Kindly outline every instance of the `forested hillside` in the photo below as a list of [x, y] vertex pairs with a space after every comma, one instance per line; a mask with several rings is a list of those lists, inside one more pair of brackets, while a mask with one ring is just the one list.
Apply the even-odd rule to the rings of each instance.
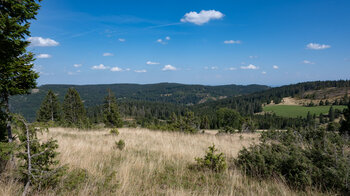
[[[238, 111], [244, 115], [253, 114], [262, 111], [262, 105], [270, 103], [272, 101], [279, 104], [284, 97], [298, 97], [302, 96], [307, 92], [315, 90], [319, 90], [328, 88], [332, 87], [341, 88], [350, 88], [350, 80], [340, 80], [338, 81], [319, 81], [307, 82], [289, 85], [273, 88], [260, 92], [253, 93], [249, 95], [243, 96], [230, 97], [226, 99], [219, 100], [215, 102], [209, 102], [199, 105], [193, 106], [193, 110], [194, 110], [198, 113], [209, 114], [214, 112], [219, 108], [225, 107], [234, 109]], [[309, 96], [310, 99], [313, 98]]]
[[[265, 90], [270, 88], [268, 86], [260, 85], [247, 85], [249, 86], [237, 85], [207, 86], [203, 85], [188, 85], [173, 83], [160, 83], [158, 84], [148, 84], [144, 85], [136, 84], [116, 84], [94, 85], [45, 85], [41, 86], [37, 89], [34, 89], [30, 95], [23, 95], [12, 97], [10, 101], [11, 109], [12, 112], [23, 114], [27, 119], [31, 121], [35, 120], [36, 111], [38, 110], [41, 103], [48, 90], [52, 90], [57, 95], [60, 102], [62, 102], [65, 94], [70, 87], [74, 87], [79, 93], [86, 107], [93, 107], [101, 104], [108, 88], [114, 93], [117, 98], [119, 103], [129, 104], [130, 102], [135, 103], [139, 103], [135, 106], [143, 105], [147, 107], [151, 103], [155, 103], [162, 105], [191, 105], [208, 101], [221, 99], [228, 97], [248, 94]], [[167, 107], [160, 107], [166, 109]]]

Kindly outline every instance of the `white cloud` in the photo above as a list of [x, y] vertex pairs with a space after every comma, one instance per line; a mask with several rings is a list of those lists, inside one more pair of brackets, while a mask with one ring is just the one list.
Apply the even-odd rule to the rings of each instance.
[[92, 69], [95, 70], [104, 70], [110, 68], [102, 64], [99, 65], [93, 66]]
[[51, 58], [52, 56], [48, 54], [39, 54], [38, 53], [37, 58], [42, 59]]
[[148, 71], [144, 69], [140, 70], [136, 70], [133, 72], [140, 73], [146, 73]]
[[321, 50], [330, 48], [332, 46], [328, 45], [315, 43], [309, 43], [307, 46], [308, 49], [317, 50]]
[[278, 69], [280, 68], [276, 65], [273, 65], [273, 69]]
[[186, 13], [182, 19], [180, 21], [185, 23], [186, 22], [194, 23], [194, 24], [198, 25], [202, 25], [209, 22], [211, 20], [220, 19], [224, 17], [224, 13], [223, 15], [221, 12], [214, 10], [203, 10], [198, 13], [194, 11], [192, 12]]
[[160, 63], [157, 62], [147, 61], [146, 64], [149, 65], [156, 65]]
[[59, 44], [58, 42], [49, 38], [35, 37], [30, 37], [27, 39], [30, 43], [30, 46], [49, 47], [52, 46], [58, 46]]
[[227, 69], [231, 71], [237, 70], [238, 69], [234, 67], [230, 67], [230, 68]]
[[253, 70], [260, 69], [258, 67], [252, 64], [247, 65], [249, 66], [241, 66], [241, 69], [249, 69]]
[[158, 43], [162, 43], [164, 41], [162, 39], [158, 39], [157, 41]]
[[73, 66], [77, 68], [82, 66], [82, 64], [74, 64]]
[[239, 40], [225, 40], [224, 43], [227, 44], [239, 44], [242, 42]]
[[66, 73], [69, 75], [75, 75], [75, 73], [70, 71]]
[[216, 66], [212, 66], [211, 69], [213, 70], [217, 70], [219, 68]]
[[166, 40], [170, 40], [171, 39], [170, 36], [165, 37]]
[[177, 68], [171, 65], [165, 65], [163, 69], [161, 70], [166, 71], [173, 71], [177, 70]]
[[304, 60], [303, 63], [306, 64], [315, 64], [315, 63], [308, 60]]
[[210, 68], [207, 66], [205, 66], [204, 69], [207, 70]]
[[130, 68], [126, 68], [125, 71], [130, 71], [131, 69]]
[[122, 69], [116, 66], [117, 67], [113, 67], [109, 70], [113, 72], [117, 72], [124, 71]]
[[103, 53], [103, 56], [107, 57], [108, 56], [114, 56], [114, 54], [112, 53]]
[[264, 75], [268, 72], [263, 71], [262, 74], [264, 74]]
[[123, 38], [119, 38], [118, 41], [123, 42], [125, 42], [127, 40]]
[[258, 58], [258, 56], [249, 56], [250, 59], [254, 59]]

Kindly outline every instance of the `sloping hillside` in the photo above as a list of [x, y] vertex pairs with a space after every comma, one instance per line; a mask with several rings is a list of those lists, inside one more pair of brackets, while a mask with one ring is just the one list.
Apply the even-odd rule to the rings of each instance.
[[268, 86], [260, 85], [247, 85], [249, 86], [237, 85], [207, 86], [203, 85], [188, 85], [173, 83], [161, 83], [157, 84], [148, 84], [144, 85], [136, 84], [115, 84], [93, 85], [44, 85], [32, 90], [32, 94], [13, 97], [11, 99], [11, 111], [14, 112], [23, 114], [28, 120], [35, 120], [35, 114], [48, 90], [52, 90], [57, 94], [60, 101], [62, 101], [68, 88], [73, 87], [80, 93], [86, 107], [100, 105], [107, 93], [107, 89], [110, 89], [116, 96], [120, 100], [125, 100], [129, 101], [134, 100], [138, 100], [152, 102], [156, 102], [171, 103], [185, 105], [191, 105], [196, 104], [205, 100], [212, 100], [221, 99], [221, 97], [242, 95], [265, 90], [270, 88]]

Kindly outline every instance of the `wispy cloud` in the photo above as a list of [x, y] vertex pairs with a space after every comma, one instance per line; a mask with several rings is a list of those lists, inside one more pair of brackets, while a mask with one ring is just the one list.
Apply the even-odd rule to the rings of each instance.
[[103, 53], [102, 57], [103, 55], [105, 57], [110, 56], [114, 56], [114, 54], [112, 53]]
[[315, 43], [310, 43], [306, 46], [308, 49], [317, 50], [322, 50], [330, 48], [332, 46], [328, 45]]
[[262, 71], [263, 76], [264, 75], [268, 73], [266, 71]]
[[246, 69], [253, 70], [260, 69], [258, 67], [252, 64], [247, 65], [249, 66], [241, 66], [241, 69]]
[[82, 64], [74, 64], [73, 66], [77, 68], [82, 66]]
[[154, 65], [161, 64], [157, 62], [147, 61], [146, 64], [149, 65]]
[[119, 38], [118, 41], [121, 42], [125, 42], [127, 40], [123, 38]]
[[30, 46], [47, 47], [54, 46], [58, 46], [59, 44], [60, 43], [54, 40], [49, 38], [35, 37], [30, 37], [27, 40], [30, 42]]
[[220, 68], [216, 66], [212, 66], [211, 69], [214, 70], [216, 70]]
[[306, 64], [315, 64], [315, 63], [308, 60], [304, 60], [303, 63]]
[[120, 68], [116, 66], [117, 67], [112, 67], [110, 70], [110, 71], [115, 72], [120, 72], [124, 70]]
[[239, 44], [242, 42], [239, 40], [225, 40], [224, 43], [227, 44]]
[[254, 55], [248, 57], [251, 59], [255, 59], [259, 57], [257, 56], [252, 56]]
[[230, 67], [230, 68], [227, 69], [231, 71], [237, 70], [238, 69], [234, 67]]
[[104, 70], [110, 68], [102, 64], [99, 65], [93, 66], [92, 69], [95, 70]]
[[45, 59], [53, 57], [49, 54], [38, 54], [37, 57], [39, 59]]
[[[157, 43], [166, 44], [169, 42], [165, 42], [170, 40], [171, 40], [170, 36], [166, 36], [163, 41], [162, 37], [161, 39], [160, 37], [157, 41]], [[165, 41], [165, 40], [166, 40], [167, 41]]]
[[273, 69], [279, 69], [279, 66], [275, 65], [273, 65]]
[[134, 72], [139, 73], [146, 73], [148, 71], [145, 69], [141, 69], [143, 70], [134, 70]]
[[180, 21], [185, 23], [187, 22], [192, 23], [198, 25], [202, 25], [209, 22], [211, 20], [215, 20], [223, 18], [225, 16], [220, 11], [212, 10], [203, 10], [198, 13], [194, 11], [187, 13], [184, 16]]
[[171, 65], [165, 65], [162, 70], [165, 71], [176, 71], [177, 69], [177, 68]]

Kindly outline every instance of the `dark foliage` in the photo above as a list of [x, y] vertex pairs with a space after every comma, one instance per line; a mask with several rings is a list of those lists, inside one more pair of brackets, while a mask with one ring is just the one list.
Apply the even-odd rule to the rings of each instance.
[[349, 142], [336, 133], [332, 132], [328, 132], [324, 130], [307, 129], [305, 130], [271, 131], [263, 133], [261, 137], [261, 143], [241, 150], [238, 157], [235, 162], [237, 166], [249, 175], [260, 179], [273, 178], [277, 177], [282, 179], [293, 188], [305, 190], [308, 187], [322, 188], [322, 190], [339, 192], [345, 194], [350, 193], [350, 163]]

